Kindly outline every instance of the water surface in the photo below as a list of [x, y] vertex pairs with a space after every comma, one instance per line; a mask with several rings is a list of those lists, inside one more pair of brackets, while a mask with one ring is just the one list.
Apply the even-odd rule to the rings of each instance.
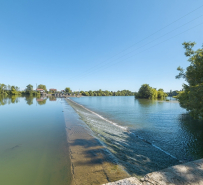
[[[117, 138], [118, 147], [119, 149], [119, 145], [128, 145], [129, 152], [135, 150], [131, 148], [134, 143], [129, 141], [134, 137], [136, 137], [156, 148], [180, 162], [185, 162], [198, 159], [203, 158], [203, 123], [192, 119], [186, 114], [186, 110], [181, 108], [178, 102], [173, 99], [170, 101], [144, 100], [145, 99], [138, 100], [131, 96], [132, 97], [93, 97], [71, 98], [74, 101], [95, 112], [116, 124], [112, 128], [108, 127], [108, 138], [110, 138], [110, 132], [111, 134], [111, 138], [116, 129], [116, 125], [123, 127], [131, 134], [125, 140], [119, 143]], [[90, 127], [94, 125], [94, 129], [98, 128], [97, 130], [99, 135], [100, 124], [96, 123], [93, 118], [91, 120], [91, 115], [86, 115], [90, 117], [87, 121]], [[175, 164], [176, 162], [167, 163], [165, 160], [166, 164], [165, 166]]]
[[54, 185], [58, 184], [63, 185], [70, 183], [70, 168], [68, 152], [66, 141], [66, 137], [64, 119], [60, 99], [51, 98], [47, 99], [46, 98], [22, 97], [13, 96], [11, 97], [0, 97], [0, 184], [5, 185], [13, 185], [11, 184], [20, 185]]

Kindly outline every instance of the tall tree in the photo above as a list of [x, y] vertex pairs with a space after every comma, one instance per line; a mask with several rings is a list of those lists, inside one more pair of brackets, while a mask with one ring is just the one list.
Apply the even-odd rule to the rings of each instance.
[[152, 87], [149, 86], [149, 84], [143, 84], [140, 88], [138, 92], [135, 96], [137, 98], [143, 98], [148, 99], [152, 97], [153, 93]]
[[72, 92], [70, 88], [68, 87], [66, 87], [65, 90], [66, 93], [70, 94]]
[[149, 99], [153, 99], [162, 98], [160, 99], [167, 97], [167, 95], [168, 94], [164, 93], [163, 89], [159, 89], [157, 92], [156, 88], [153, 88], [148, 85], [150, 84], [143, 84], [140, 88], [138, 92], [139, 93], [135, 93], [135, 97], [138, 98]]
[[203, 119], [203, 68], [203, 47], [195, 51], [193, 49], [195, 42], [184, 42], [183, 45], [186, 51], [185, 52], [186, 57], [189, 57], [188, 62], [189, 60], [190, 64], [185, 70], [181, 67], [176, 68], [179, 72], [179, 73], [176, 77], [177, 79], [182, 78], [184, 78], [187, 83], [188, 84], [183, 84], [183, 91], [181, 91], [177, 97], [180, 103], [180, 106], [184, 108], [189, 111], [191, 116], [197, 119]]
[[33, 91], [33, 86], [30, 84], [26, 86], [26, 90], [29, 91]]
[[46, 85], [40, 84], [40, 86], [39, 84], [37, 88], [39, 89], [42, 89], [46, 91], [47, 91], [46, 86]]

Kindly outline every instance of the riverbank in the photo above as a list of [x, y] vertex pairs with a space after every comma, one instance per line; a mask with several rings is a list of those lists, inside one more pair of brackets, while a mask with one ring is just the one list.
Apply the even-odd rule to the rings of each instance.
[[73, 108], [66, 101], [63, 105], [67, 136], [67, 140], [69, 147], [70, 158], [71, 164], [72, 180], [71, 185], [83, 185], [92, 184], [97, 185], [115, 181], [125, 178], [129, 177], [129, 174], [125, 171], [123, 169], [118, 163], [114, 157], [102, 144], [95, 136], [93, 132], [89, 128], [80, 118]]

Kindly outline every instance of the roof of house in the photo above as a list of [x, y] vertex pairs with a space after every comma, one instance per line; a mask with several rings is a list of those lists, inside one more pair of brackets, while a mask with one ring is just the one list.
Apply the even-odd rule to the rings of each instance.
[[43, 90], [45, 89], [35, 89], [39, 91]]
[[56, 89], [48, 89], [51, 90], [58, 90]]
[[44, 101], [44, 99], [37, 99], [35, 100], [39, 102], [40, 101]]

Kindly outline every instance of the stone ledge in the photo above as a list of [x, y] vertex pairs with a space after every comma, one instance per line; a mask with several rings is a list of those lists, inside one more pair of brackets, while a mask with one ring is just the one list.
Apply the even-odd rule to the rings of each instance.
[[138, 179], [134, 177], [130, 177], [130, 178], [123, 179], [115, 182], [112, 182], [105, 184], [102, 185], [142, 185], [142, 184]]
[[106, 184], [104, 185], [203, 185], [203, 159], [199, 159], [201, 160], [198, 160], [179, 165], [176, 165], [159, 171], [150, 173], [148, 174], [143, 178], [142, 178], [140, 182], [137, 178], [133, 177]]

